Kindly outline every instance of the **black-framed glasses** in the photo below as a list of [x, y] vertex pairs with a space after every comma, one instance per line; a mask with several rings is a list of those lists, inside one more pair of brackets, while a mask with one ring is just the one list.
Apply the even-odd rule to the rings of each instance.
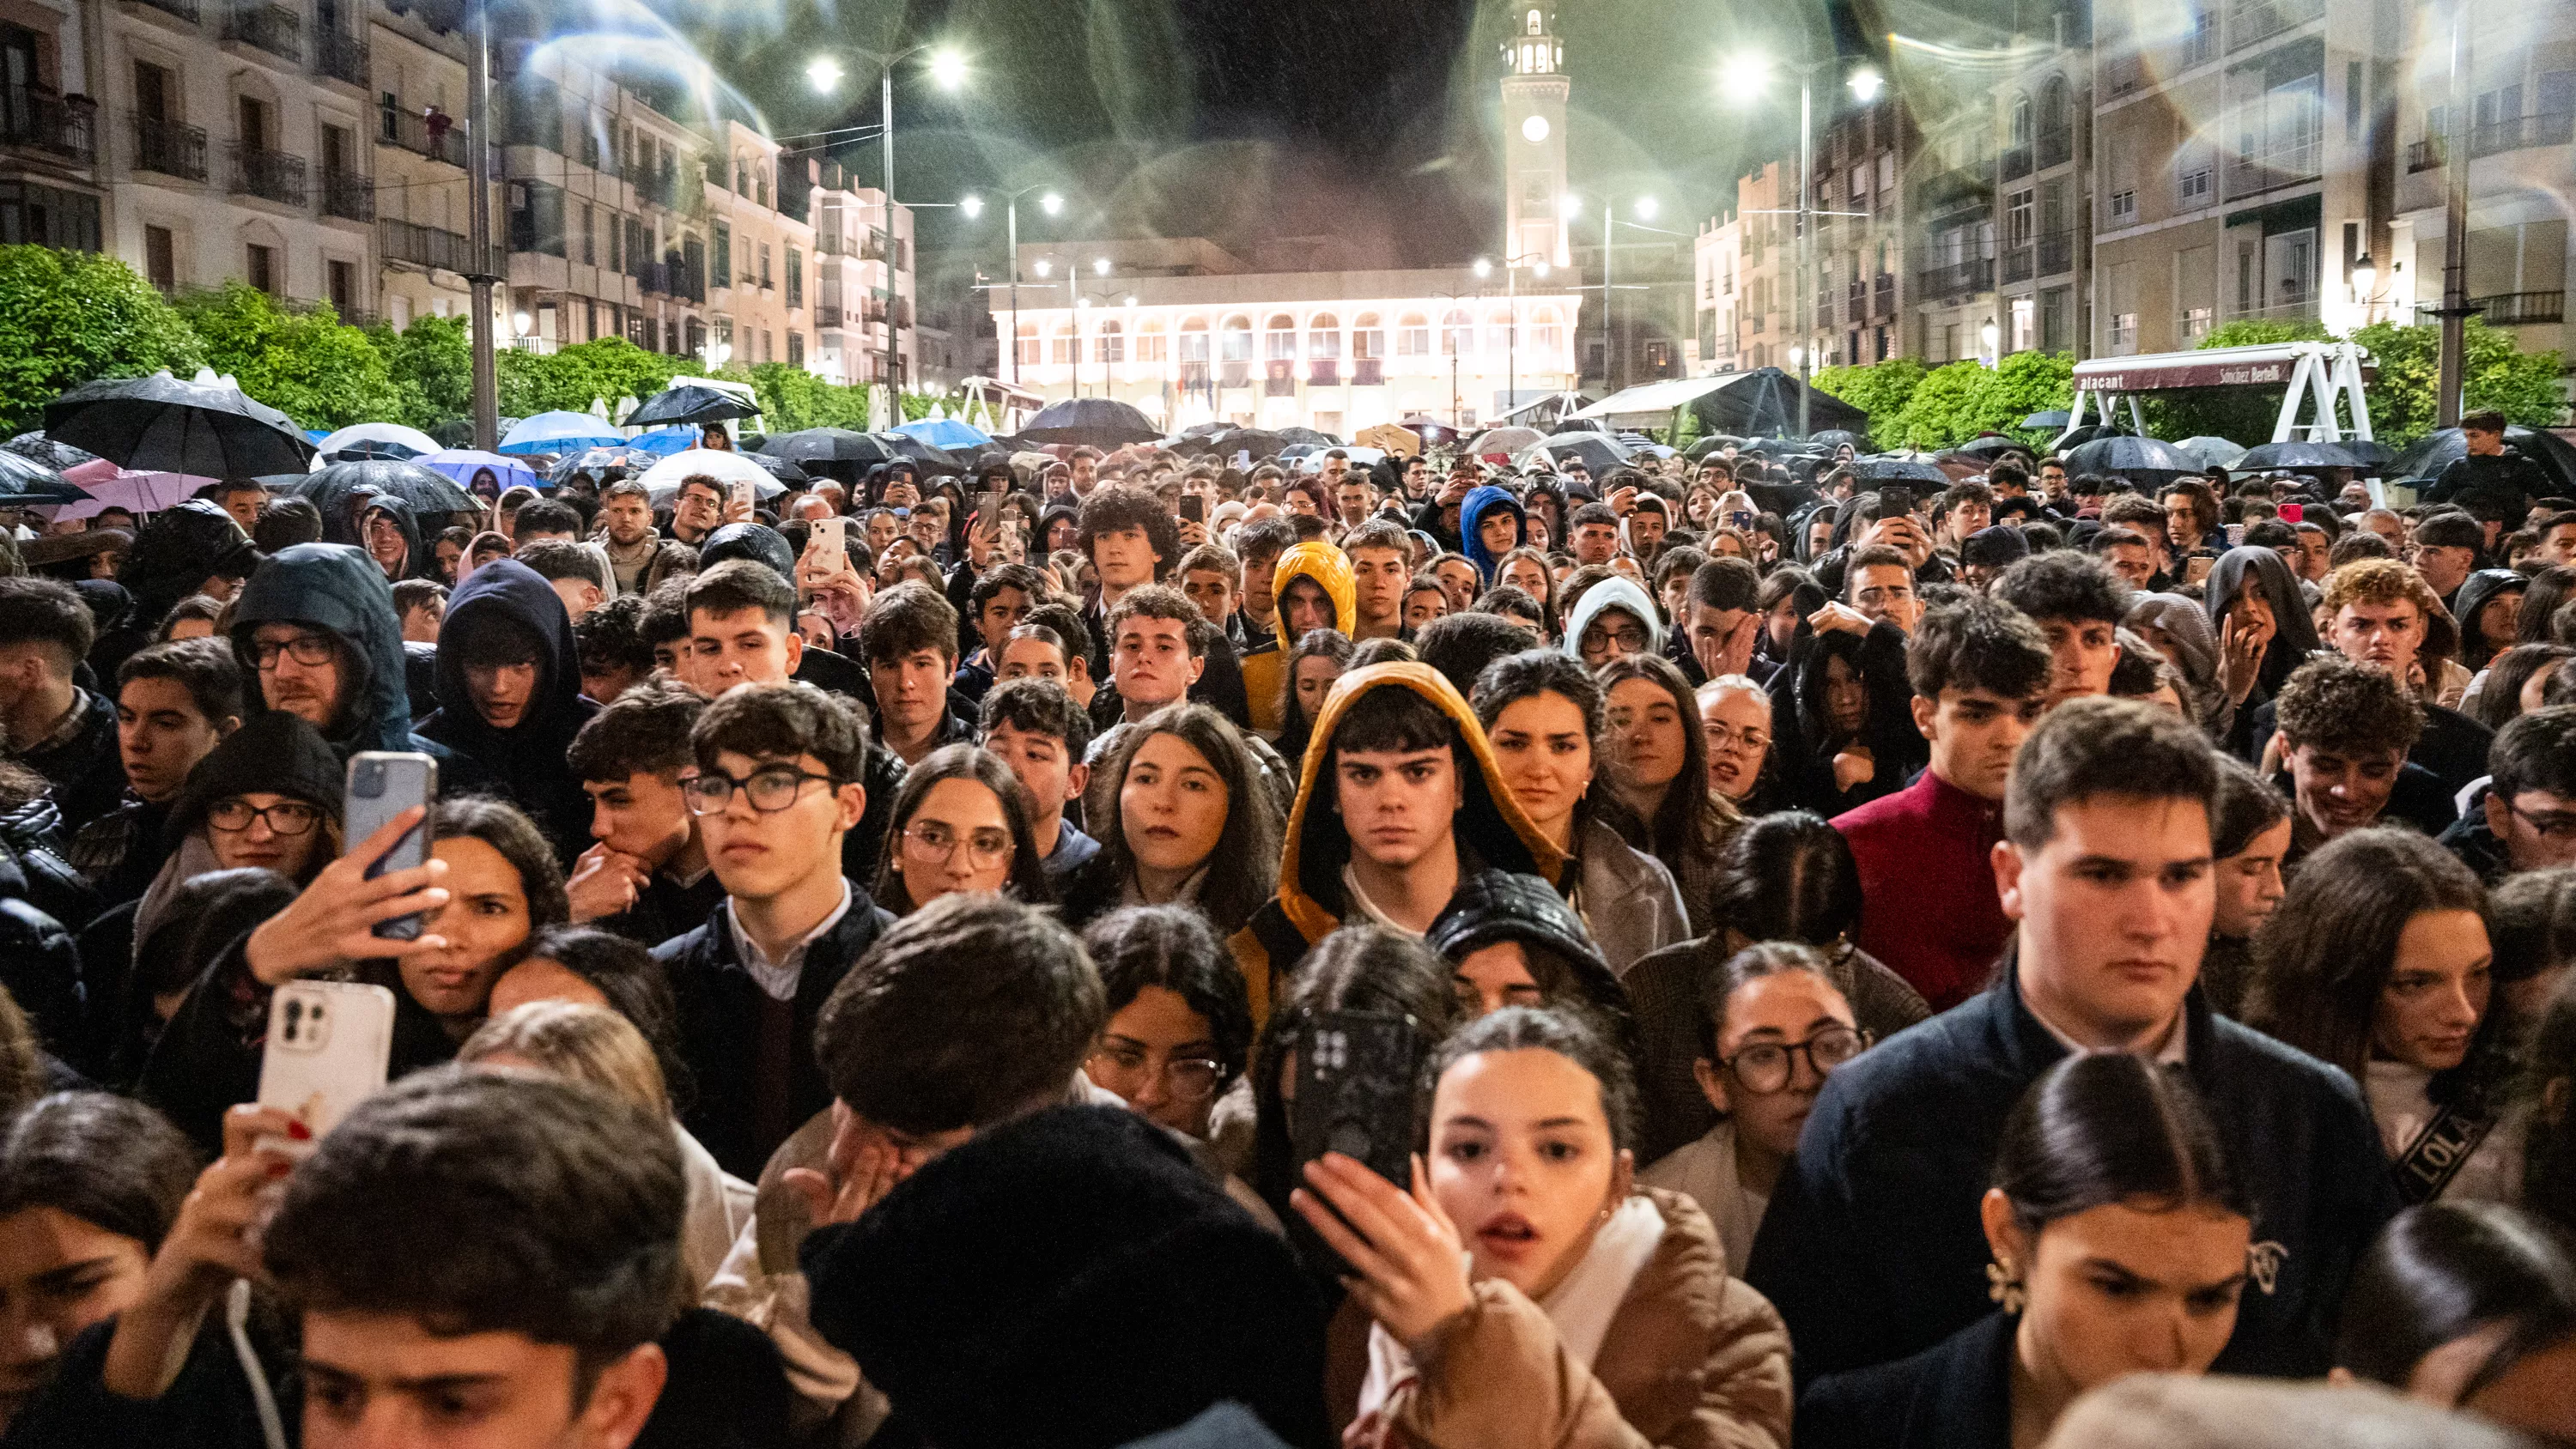
[[2509, 799], [2504, 802], [2509, 813], [2525, 822], [2542, 840], [2554, 843], [2565, 843], [2576, 839], [2576, 814], [2553, 810], [2536, 812], [2526, 811]]
[[265, 807], [254, 807], [240, 797], [227, 797], [216, 802], [208, 811], [207, 819], [211, 828], [226, 833], [247, 831], [255, 820], [265, 821], [272, 834], [282, 837], [299, 837], [311, 832], [319, 822], [322, 814], [310, 804], [292, 800], [280, 801]]
[[298, 664], [307, 667], [319, 667], [332, 663], [336, 657], [335, 646], [329, 637], [307, 632], [282, 640], [255, 640], [252, 649], [255, 668], [262, 670], [274, 669], [282, 652]]
[[760, 767], [741, 780], [718, 772], [705, 772], [681, 783], [691, 813], [703, 816], [724, 813], [737, 789], [744, 791], [754, 810], [765, 814], [785, 810], [795, 803], [809, 781], [836, 787], [841, 782], [829, 775], [803, 771], [791, 765], [779, 764]]
[[1870, 1033], [1834, 1024], [1819, 1031], [1804, 1041], [1793, 1043], [1759, 1043], [1745, 1047], [1721, 1062], [1747, 1090], [1764, 1095], [1784, 1090], [1792, 1080], [1793, 1056], [1804, 1055], [1813, 1074], [1820, 1079], [1861, 1053], [1870, 1044]]
[[[1091, 1076], [1099, 1084], [1129, 1096], [1142, 1089], [1149, 1075], [1150, 1053], [1132, 1046], [1104, 1044], [1094, 1049], [1085, 1062]], [[1224, 1079], [1222, 1063], [1208, 1057], [1169, 1058], [1164, 1062], [1161, 1076], [1167, 1091], [1175, 1100], [1195, 1104], [1212, 1098]]]
[[1585, 630], [1581, 637], [1580, 646], [1586, 653], [1598, 653], [1615, 646], [1628, 654], [1641, 654], [1650, 647], [1650, 638], [1645, 630], [1633, 626], [1609, 629], [1596, 625]]
[[1013, 842], [1006, 831], [985, 829], [962, 833], [941, 822], [918, 820], [901, 831], [907, 857], [924, 864], [942, 863], [952, 859], [961, 847], [965, 849], [971, 866], [986, 870], [1009, 858]]

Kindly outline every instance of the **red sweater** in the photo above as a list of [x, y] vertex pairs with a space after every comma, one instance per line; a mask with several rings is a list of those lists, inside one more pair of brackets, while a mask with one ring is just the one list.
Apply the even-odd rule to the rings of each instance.
[[1927, 767], [1908, 788], [1857, 807], [1831, 821], [1853, 850], [1865, 898], [1859, 945], [1919, 990], [1936, 1013], [1956, 1005], [1983, 988], [2014, 927], [2001, 910], [1990, 861], [1992, 847], [2002, 838], [2002, 806], [1953, 787]]

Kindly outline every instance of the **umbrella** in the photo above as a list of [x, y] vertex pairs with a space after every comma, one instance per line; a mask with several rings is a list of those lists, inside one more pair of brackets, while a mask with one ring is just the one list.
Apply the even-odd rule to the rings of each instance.
[[2024, 419], [2020, 426], [2030, 429], [2064, 428], [2071, 420], [2071, 414], [2066, 409], [2036, 411]]
[[593, 448], [566, 456], [557, 462], [549, 477], [556, 486], [566, 482], [577, 472], [588, 472], [596, 476], [612, 468], [622, 467], [638, 474], [661, 461], [656, 456], [621, 446]]
[[774, 455], [754, 452], [735, 454], [746, 459], [783, 484], [802, 485], [812, 481], [812, 475], [791, 460]]
[[1274, 431], [1244, 428], [1234, 428], [1208, 439], [1209, 451], [1222, 457], [1230, 457], [1239, 452], [1246, 452], [1255, 460], [1275, 458], [1289, 445], [1289, 441]]
[[1867, 484], [1900, 483], [1923, 483], [1946, 489], [1951, 481], [1948, 474], [1929, 459], [1907, 454], [1891, 454], [1855, 459], [1849, 466], [1856, 482]]
[[16, 452], [0, 451], [0, 506], [75, 504], [91, 498], [89, 492], [43, 464]]
[[589, 447], [620, 445], [626, 441], [622, 434], [586, 413], [557, 410], [536, 414], [510, 427], [496, 450], [505, 454], [561, 453]]
[[1106, 398], [1073, 398], [1049, 404], [1034, 415], [1018, 436], [1031, 444], [1085, 444], [1110, 449], [1128, 443], [1157, 441], [1164, 433], [1132, 405]]
[[476, 471], [490, 469], [501, 490], [517, 485], [549, 490], [554, 483], [542, 479], [521, 459], [461, 448], [428, 452], [415, 460], [419, 465], [450, 477], [460, 485], [469, 488]]
[[2386, 444], [2373, 439], [2346, 439], [2339, 445], [2357, 460], [2364, 472], [2377, 473], [2395, 458], [2396, 452]]
[[148, 377], [93, 382], [70, 390], [46, 407], [47, 437], [140, 471], [175, 471], [210, 477], [246, 477], [307, 469], [315, 451], [285, 414], [249, 398], [236, 387], [211, 380], [182, 382], [164, 370]]
[[[2576, 494], [2576, 447], [2552, 432], [2508, 425], [2505, 434], [2506, 447], [2532, 460], [2557, 481], [2556, 492]], [[2465, 443], [2460, 429], [2437, 429], [2408, 446], [2385, 470], [2388, 477], [2429, 480], [2437, 477], [2449, 463], [2465, 455]]]
[[992, 441], [988, 434], [956, 419], [938, 418], [904, 423], [887, 431], [919, 440], [934, 447], [952, 452], [978, 448]]
[[2010, 450], [2028, 451], [2027, 445], [1998, 434], [1984, 434], [1958, 446], [1953, 452], [1988, 461]]
[[2198, 473], [2203, 466], [2194, 456], [2158, 439], [2118, 434], [2084, 443], [2065, 455], [2069, 474], [2095, 473], [2120, 475], [2138, 483], [2160, 484]]
[[1227, 430], [1231, 425], [1227, 423], [1211, 421], [1191, 425], [1182, 429], [1179, 436], [1188, 437], [1208, 437]]
[[359, 457], [410, 458], [439, 451], [439, 444], [427, 434], [415, 429], [391, 422], [368, 422], [349, 426], [328, 434], [316, 443], [317, 451], [326, 456]]
[[1811, 445], [1829, 451], [1845, 445], [1851, 446], [1857, 453], [1865, 451], [1870, 447], [1869, 439], [1849, 429], [1823, 429], [1812, 434], [1808, 440]]
[[1555, 468], [1570, 460], [1579, 460], [1595, 478], [1628, 461], [1629, 453], [1609, 438], [1599, 433], [1579, 432], [1552, 437], [1531, 450], [1523, 464]]
[[1404, 457], [1418, 456], [1422, 447], [1422, 438], [1409, 429], [1395, 424], [1382, 424], [1360, 430], [1353, 440], [1359, 444], [1376, 448]]
[[889, 431], [872, 435], [895, 456], [916, 463], [922, 473], [933, 476], [961, 476], [968, 471], [965, 463], [947, 451], [909, 434]]
[[1508, 457], [1523, 452], [1544, 442], [1546, 437], [1535, 429], [1523, 426], [1506, 426], [1485, 430], [1469, 442], [1468, 451], [1476, 456], [1500, 455]]
[[760, 410], [757, 405], [725, 391], [700, 384], [688, 384], [663, 391], [649, 398], [622, 420], [627, 427], [669, 424], [703, 425], [709, 423], [757, 416]]
[[2360, 468], [2361, 461], [2339, 445], [2321, 441], [2287, 440], [2262, 444], [2246, 451], [2234, 466], [2245, 469], [2312, 468]]
[[1342, 440], [1328, 433], [1301, 426], [1290, 426], [1278, 430], [1279, 434], [1288, 444], [1308, 444], [1327, 449], [1343, 445]]
[[482, 504], [454, 479], [416, 463], [397, 460], [361, 460], [334, 464], [297, 482], [291, 492], [311, 500], [323, 511], [326, 521], [333, 517], [335, 506], [344, 506], [348, 494], [362, 485], [401, 499], [417, 514], [477, 511]]
[[54, 441], [40, 431], [21, 434], [8, 440], [3, 446], [8, 451], [33, 459], [58, 472], [63, 472], [99, 460], [97, 456], [85, 450]]
[[[1389, 456], [1380, 449], [1355, 446], [1345, 449], [1354, 476]], [[1323, 470], [1327, 449], [1319, 448], [1299, 461], [1298, 472], [1320, 474]]]
[[696, 427], [671, 427], [644, 432], [626, 441], [626, 447], [657, 457], [663, 457], [702, 446], [704, 433]]
[[2179, 450], [2192, 456], [2204, 467], [2232, 467], [2248, 453], [2245, 448], [2223, 437], [2212, 435], [2198, 435], [2177, 441], [2174, 445]]
[[87, 462], [62, 471], [65, 480], [86, 490], [91, 500], [67, 505], [52, 515], [55, 521], [93, 516], [107, 508], [122, 508], [141, 513], [157, 512], [193, 496], [198, 489], [216, 480], [176, 473], [127, 471], [103, 459], [92, 458]]
[[762, 499], [773, 498], [784, 492], [786, 485], [778, 480], [762, 464], [745, 455], [728, 451], [700, 449], [675, 454], [663, 459], [639, 476], [657, 505], [675, 498], [683, 478], [699, 474], [711, 475], [724, 484], [745, 480], [755, 485], [755, 496]]
[[890, 460], [895, 455], [883, 440], [865, 433], [833, 427], [818, 427], [771, 435], [764, 440], [759, 451], [766, 455], [785, 458], [804, 465], [822, 462], [872, 464]]

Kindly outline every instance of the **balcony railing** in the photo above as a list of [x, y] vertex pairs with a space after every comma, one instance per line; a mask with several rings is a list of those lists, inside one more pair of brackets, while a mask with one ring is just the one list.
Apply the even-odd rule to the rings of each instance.
[[2251, 308], [2233, 308], [2230, 312], [2231, 319], [2257, 319], [2279, 321], [2313, 321], [2319, 317], [2319, 306], [2317, 294], [2305, 293], [2285, 297], [2269, 305]]
[[1893, 274], [1881, 273], [1875, 277], [1873, 285], [1873, 301], [1872, 312], [1875, 317], [1884, 318], [1894, 315], [1896, 308], [1896, 278]]
[[2406, 153], [2407, 170], [2411, 174], [2438, 168], [2443, 165], [2446, 150], [2442, 137], [2430, 137], [2409, 144]]
[[10, 86], [0, 101], [0, 143], [43, 150], [87, 163], [95, 158], [95, 105], [85, 99], [66, 99], [32, 87]]
[[2503, 294], [2472, 299], [2471, 306], [2480, 310], [2484, 321], [2491, 326], [2501, 326], [2563, 322], [2565, 292], [2557, 291]]
[[2258, 43], [2284, 31], [2320, 18], [2325, 13], [2325, 0], [2238, 0], [2230, 16], [2228, 48], [2233, 51]]
[[2474, 125], [2471, 132], [2472, 156], [2481, 157], [2518, 149], [2567, 144], [2576, 139], [2576, 112], [2541, 112]]
[[[469, 275], [475, 271], [469, 238], [459, 233], [394, 219], [383, 219], [378, 222], [380, 250], [387, 261], [446, 270]], [[482, 270], [489, 275], [505, 274], [507, 265], [496, 249]]]
[[237, 145], [234, 149], [230, 189], [233, 193], [252, 196], [286, 205], [301, 207], [308, 201], [307, 164], [303, 158], [276, 151]]
[[[382, 141], [431, 159], [462, 167], [468, 163], [466, 138], [459, 122], [441, 112], [435, 126], [425, 112], [380, 108], [377, 137]], [[494, 175], [500, 174], [496, 165]]]
[[2033, 168], [2033, 155], [2030, 146], [2008, 148], [2001, 155], [2001, 178], [2008, 181], [2028, 175]]
[[2319, 174], [2322, 146], [2316, 139], [2280, 147], [2254, 156], [2236, 155], [2227, 158], [2228, 196], [2235, 198], [2315, 179]]
[[1352, 382], [1356, 386], [1384, 386], [1383, 361], [1374, 357], [1354, 360]]
[[839, 330], [844, 324], [845, 310], [837, 304], [818, 304], [813, 309], [814, 325], [821, 330]]
[[2075, 233], [2070, 230], [2046, 234], [2040, 237], [2037, 246], [2037, 274], [2045, 276], [2071, 271], [2073, 264]]
[[662, 262], [630, 263], [630, 275], [634, 276], [645, 295], [673, 296], [673, 275], [677, 268]]
[[375, 219], [374, 180], [363, 175], [325, 171], [322, 175], [322, 211], [325, 216], [369, 223]]
[[2003, 254], [2002, 280], [2007, 283], [2029, 280], [2034, 275], [2035, 247], [2028, 245], [2009, 247]]
[[1994, 285], [1995, 259], [1988, 257], [1951, 262], [1923, 269], [1919, 279], [1923, 293], [1929, 298], [1947, 298], [1989, 289]]
[[188, 180], [203, 181], [208, 178], [208, 141], [204, 128], [137, 116], [135, 120], [137, 169]]
[[200, 7], [196, 0], [138, 0], [143, 4], [179, 18], [193, 25], [200, 21]]
[[325, 77], [364, 87], [369, 82], [367, 46], [361, 38], [327, 27], [316, 30], [314, 65], [316, 72]]
[[294, 63], [301, 64], [304, 58], [300, 18], [292, 11], [278, 5], [250, 5], [234, 11], [226, 24], [225, 38], [248, 45]]
[[2052, 130], [2043, 130], [2037, 136], [2035, 146], [2035, 165], [2042, 170], [2072, 160], [2074, 149], [2074, 133], [2071, 126]]

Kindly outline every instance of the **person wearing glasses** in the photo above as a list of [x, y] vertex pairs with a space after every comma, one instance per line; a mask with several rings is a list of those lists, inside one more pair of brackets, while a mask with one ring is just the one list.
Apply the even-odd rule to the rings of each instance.
[[1242, 973], [1222, 941], [1199, 912], [1176, 906], [1136, 906], [1119, 909], [1094, 921], [1083, 933], [1084, 948], [1098, 968], [1106, 993], [1107, 1019], [1083, 1069], [1093, 1084], [1115, 1094], [1146, 1119], [1195, 1140], [1208, 1138], [1215, 1103], [1244, 1070], [1255, 1032]]
[[1563, 639], [1564, 652], [1577, 658], [1588, 668], [1597, 668], [1617, 658], [1663, 651], [1664, 633], [1656, 607], [1642, 586], [1622, 575], [1613, 575], [1587, 588], [1571, 607]]
[[1769, 1198], [1827, 1075], [1862, 1052], [1873, 1038], [1859, 1026], [1849, 1000], [1830, 981], [1824, 955], [1814, 947], [1790, 942], [1763, 942], [1730, 956], [1706, 981], [1698, 1022], [1703, 1054], [1693, 1063], [1697, 1083], [1719, 1120], [1707, 1133], [1642, 1170], [1639, 1183], [1680, 1193], [1696, 1201], [1716, 1226], [1732, 1272], [1741, 1277]]
[[861, 822], [869, 802], [861, 777], [868, 748], [864, 726], [850, 706], [826, 691], [774, 683], [734, 689], [708, 706], [690, 732], [697, 773], [682, 784], [706, 857], [727, 896], [704, 924], [655, 948], [672, 982], [682, 1024], [681, 1053], [698, 1086], [684, 1124], [730, 1173], [751, 1180], [789, 1133], [830, 1103], [832, 1094], [810, 1047], [825, 999], [893, 918], [843, 872], [843, 837]]
[[997, 755], [969, 743], [934, 750], [909, 771], [894, 806], [892, 847], [885, 852], [874, 891], [899, 914], [909, 914], [941, 896], [958, 892], [1005, 892], [1029, 904], [1051, 904], [1053, 895], [1031, 823], [1028, 798], [1009, 768]]

